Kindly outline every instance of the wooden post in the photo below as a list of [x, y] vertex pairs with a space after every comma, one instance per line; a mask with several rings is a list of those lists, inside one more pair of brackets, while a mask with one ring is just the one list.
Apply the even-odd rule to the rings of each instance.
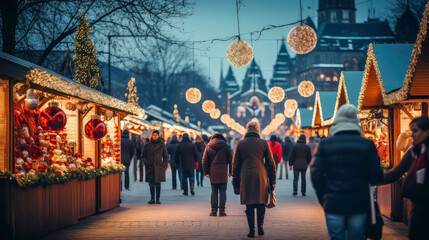
[[[390, 131], [389, 132], [390, 137], [389, 138], [389, 152], [391, 157], [390, 162], [392, 167], [397, 166], [401, 160], [400, 157], [400, 151], [396, 147], [396, 140], [400, 133], [401, 117], [400, 118], [401, 105], [394, 105], [393, 108], [389, 108], [389, 119], [392, 119], [389, 123], [389, 127]], [[401, 221], [403, 217], [403, 209], [402, 186], [402, 181], [397, 181], [391, 185], [391, 198], [392, 196], [391, 203], [391, 219], [395, 221]]]
[[421, 110], [422, 112], [422, 116], [428, 116], [428, 103], [426, 102], [422, 102], [422, 110]]

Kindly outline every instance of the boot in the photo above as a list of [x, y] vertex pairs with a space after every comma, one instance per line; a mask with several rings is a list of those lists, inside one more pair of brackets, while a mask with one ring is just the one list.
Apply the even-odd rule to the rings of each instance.
[[220, 207], [219, 212], [219, 216], [223, 217], [221, 216], [227, 216], [227, 214], [225, 212], [225, 207]]
[[160, 195], [161, 187], [159, 186], [160, 187], [156, 187], [156, 204], [161, 204], [160, 199]]
[[211, 216], [217, 216], [217, 208], [212, 208], [211, 211], [212, 212], [208, 215]]
[[265, 210], [265, 206], [261, 205], [263, 206], [258, 206], [257, 211], [257, 223], [258, 231], [258, 235], [264, 235], [263, 225], [264, 223]]
[[149, 204], [154, 204], [155, 202], [155, 187], [150, 187], [150, 191], [151, 199], [148, 203]]
[[191, 195], [195, 195], [194, 188], [192, 186], [190, 191]]
[[254, 238], [255, 234], [255, 225], [254, 218], [255, 218], [254, 214], [254, 210], [253, 209], [249, 211], [245, 210], [246, 214], [249, 228], [249, 235], [248, 233], [247, 237], [252, 238]]

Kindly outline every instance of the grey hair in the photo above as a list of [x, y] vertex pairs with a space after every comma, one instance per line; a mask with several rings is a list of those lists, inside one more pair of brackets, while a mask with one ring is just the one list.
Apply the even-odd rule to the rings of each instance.
[[259, 133], [260, 131], [260, 126], [258, 122], [254, 121], [251, 121], [247, 124], [246, 129], [247, 127], [247, 131], [253, 131]]

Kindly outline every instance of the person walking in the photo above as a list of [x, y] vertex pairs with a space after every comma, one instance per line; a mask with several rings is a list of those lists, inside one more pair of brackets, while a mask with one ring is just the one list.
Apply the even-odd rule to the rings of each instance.
[[428, 215], [429, 217], [429, 165], [429, 118], [425, 116], [413, 119], [410, 124], [410, 126], [412, 133], [413, 144], [406, 153], [399, 164], [393, 169], [383, 174], [383, 184], [391, 183], [400, 179], [407, 172], [406, 178], [403, 183], [403, 196], [409, 199], [408, 213], [409, 224], [409, 239], [429, 239], [429, 233], [427, 230], [429, 223]]
[[310, 147], [312, 157], [313, 157], [317, 148], [318, 144], [315, 140], [315, 137], [314, 136], [310, 136], [309, 139], [309, 143], [306, 144]]
[[172, 189], [177, 189], [177, 174], [178, 174], [180, 185], [182, 185], [182, 172], [180, 167], [176, 164], [175, 159], [174, 160], [176, 150], [179, 144], [179, 143], [178, 139], [176, 135], [173, 135], [172, 138], [171, 142], [167, 144], [167, 151], [169, 155], [169, 161], [171, 169], [172, 177]]
[[247, 132], [244, 139], [237, 144], [236, 151], [234, 152], [232, 173], [234, 186], [240, 188], [240, 201], [242, 205], [246, 205], [246, 213], [249, 229], [249, 234], [246, 236], [253, 238], [255, 234], [255, 215], [254, 210], [257, 209], [257, 221], [258, 235], [264, 235], [263, 227], [265, 212], [265, 204], [268, 197], [268, 184], [271, 184], [270, 188], [274, 191], [276, 182], [276, 173], [275, 162], [269, 146], [266, 141], [262, 140], [259, 135], [260, 127], [257, 122], [252, 121], [247, 124]]
[[133, 142], [130, 138], [129, 136], [129, 132], [126, 128], [122, 133], [121, 138], [121, 163], [125, 165], [126, 169], [124, 173], [125, 177], [124, 184], [125, 189], [129, 191], [129, 169], [131, 162], [133, 156], [135, 151]]
[[159, 131], [155, 130], [152, 133], [150, 141], [145, 145], [143, 150], [142, 157], [144, 161], [146, 170], [146, 180], [149, 184], [150, 189], [151, 199], [148, 203], [151, 204], [161, 204], [160, 199], [161, 186], [161, 182], [165, 182], [166, 178], [165, 173], [168, 166], [168, 155], [166, 147], [164, 143], [159, 136]]
[[183, 180], [182, 178], [183, 190], [183, 195], [188, 196], [188, 178], [189, 180], [190, 193], [195, 196], [193, 181], [195, 174], [195, 169], [198, 162], [198, 153], [196, 148], [194, 144], [190, 141], [188, 133], [183, 134], [183, 139], [177, 148], [175, 154], [175, 158], [176, 164], [182, 168], [182, 174]]
[[203, 186], [204, 174], [202, 160], [206, 145], [207, 144], [204, 144], [202, 137], [199, 135], [197, 135], [195, 139], [195, 144], [198, 154], [198, 167], [196, 170], [196, 174], [197, 186]]
[[310, 147], [306, 143], [306, 137], [303, 133], [299, 138], [297, 142], [292, 146], [291, 152], [289, 158], [289, 164], [291, 171], [293, 166], [294, 177], [293, 182], [293, 196], [297, 195], [299, 174], [301, 174], [301, 190], [302, 196], [306, 196], [306, 173], [307, 169], [312, 157]]
[[269, 145], [275, 161], [276, 165], [276, 171], [278, 168], [278, 166], [281, 161], [282, 157], [282, 149], [280, 144], [277, 140], [277, 136], [275, 135], [271, 135], [270, 140], [268, 143], [268, 145]]
[[[285, 165], [286, 179], [288, 179], [289, 178], [288, 173], [288, 169], [289, 157], [293, 144], [290, 137], [288, 136], [286, 136], [282, 145], [283, 160]], [[280, 178], [278, 179], [282, 179], [282, 172], [280, 172]]]
[[381, 181], [383, 175], [380, 165], [380, 159], [373, 141], [361, 137], [361, 129], [357, 115], [358, 111], [353, 105], [343, 105], [339, 109], [335, 118], [334, 123], [330, 130], [333, 136], [320, 141], [314, 162], [311, 168], [311, 179], [319, 202], [324, 209], [326, 222], [329, 234], [332, 239], [364, 239], [365, 224], [370, 207], [370, 199], [369, 184], [374, 184]]
[[132, 138], [134, 144], [135, 150], [135, 154], [133, 158], [133, 173], [134, 181], [137, 181], [137, 175], [138, 161], [140, 161], [141, 160], [142, 148], [140, 140], [140, 138], [138, 135], [134, 135], [133, 133]]
[[144, 166], [142, 157], [142, 153], [145, 144], [144, 139], [141, 138], [141, 136], [138, 136], [139, 143], [140, 149], [140, 154], [137, 154], [139, 162], [138, 161], [139, 175], [139, 182], [143, 182], [144, 176]]
[[232, 153], [226, 142], [226, 139], [219, 133], [215, 133], [212, 137], [210, 141], [205, 150], [202, 161], [203, 168], [205, 176], [210, 179], [211, 187], [212, 191], [211, 196], [211, 209], [210, 216], [217, 216], [217, 212], [219, 208], [219, 216], [225, 216], [227, 215], [225, 211], [226, 201], [227, 197], [226, 194], [228, 178], [231, 174], [232, 168]]

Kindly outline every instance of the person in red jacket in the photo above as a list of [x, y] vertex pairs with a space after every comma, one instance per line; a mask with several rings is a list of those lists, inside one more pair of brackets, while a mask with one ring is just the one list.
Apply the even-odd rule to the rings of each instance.
[[270, 147], [271, 151], [273, 155], [273, 159], [275, 160], [276, 166], [276, 170], [278, 166], [278, 165], [281, 161], [282, 157], [282, 149], [281, 145], [277, 140], [277, 136], [275, 135], [271, 135], [269, 143], [268, 143]]

